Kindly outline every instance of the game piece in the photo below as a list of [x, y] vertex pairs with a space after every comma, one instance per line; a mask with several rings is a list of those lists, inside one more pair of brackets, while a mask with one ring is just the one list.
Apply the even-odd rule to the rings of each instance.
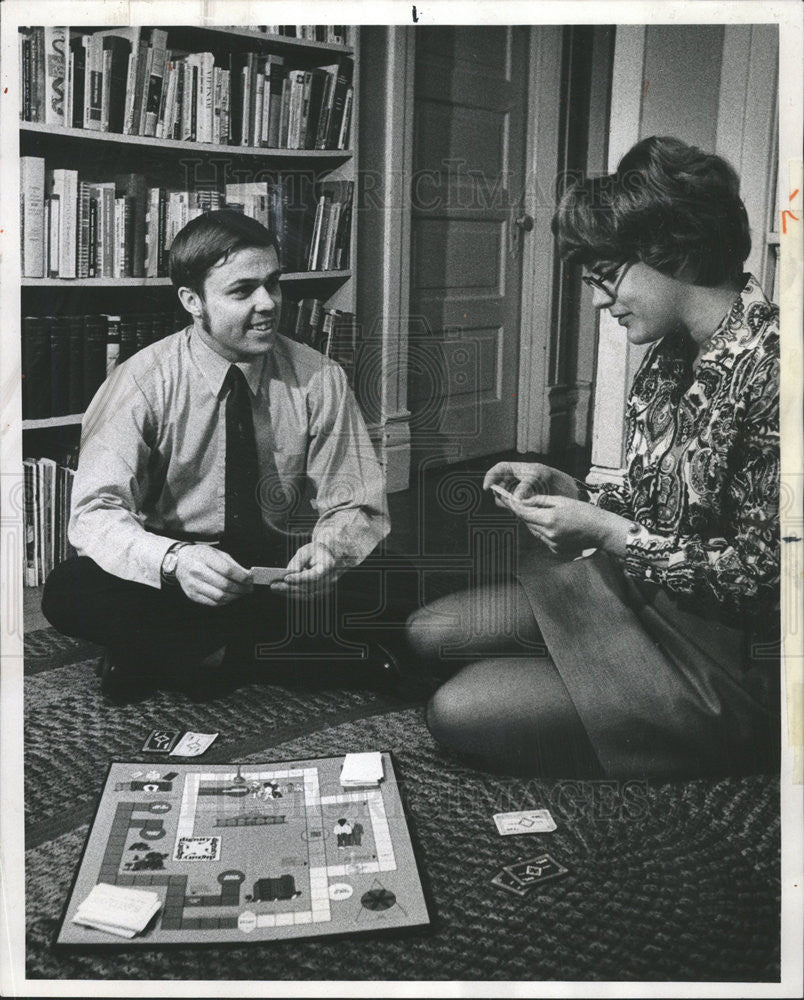
[[491, 881], [493, 885], [504, 889], [513, 894], [521, 897], [527, 895], [529, 889], [521, 884], [516, 877], [504, 869], [494, 876]]
[[556, 829], [556, 824], [547, 808], [523, 811], [511, 812], [494, 814], [494, 820], [500, 835], [506, 836], [524, 834], [551, 832]]
[[[285, 762], [233, 764], [171, 763], [172, 771], [132, 778], [132, 762], [111, 764], [80, 866], [57, 933], [57, 947], [157, 947], [165, 945], [245, 943], [427, 925], [430, 921], [390, 754], [378, 754], [384, 779], [378, 787], [342, 788], [339, 779], [344, 757]], [[86, 913], [81, 904], [100, 882], [114, 889], [147, 889], [158, 896], [159, 911], [144, 931], [127, 940], [74, 921]], [[117, 915], [100, 916], [107, 930], [118, 923]]]
[[217, 737], [219, 733], [206, 733], [186, 732], [181, 738], [178, 744], [170, 751], [170, 756], [192, 757], [201, 755], [208, 749]]
[[280, 568], [255, 566], [250, 568], [254, 585], [259, 586], [267, 586], [276, 581], [283, 579], [287, 572], [287, 568]]
[[560, 864], [548, 854], [543, 854], [534, 858], [504, 867], [504, 871], [516, 878], [521, 884], [528, 887], [568, 873], [568, 869]]
[[340, 782], [343, 787], [355, 787], [377, 785], [383, 777], [383, 769], [381, 756], [378, 752], [347, 753], [341, 773]]
[[181, 731], [165, 730], [153, 730], [146, 740], [141, 751], [148, 753], [169, 753], [175, 746], [181, 735]]

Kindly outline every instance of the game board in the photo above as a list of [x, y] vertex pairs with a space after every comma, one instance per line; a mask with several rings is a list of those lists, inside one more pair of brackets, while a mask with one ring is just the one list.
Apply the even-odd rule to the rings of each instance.
[[[112, 763], [76, 877], [56, 938], [55, 946], [153, 946], [191, 944], [241, 943], [409, 927], [430, 923], [390, 755], [382, 753], [384, 778], [377, 786], [345, 789], [338, 784], [343, 757], [278, 763], [233, 765]], [[158, 891], [163, 905], [144, 932], [129, 940], [71, 922], [77, 908], [98, 882]]]

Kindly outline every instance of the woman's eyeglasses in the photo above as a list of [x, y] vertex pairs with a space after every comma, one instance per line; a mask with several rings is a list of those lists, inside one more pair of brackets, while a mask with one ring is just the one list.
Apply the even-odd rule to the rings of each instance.
[[599, 290], [612, 299], [616, 299], [619, 286], [634, 261], [628, 261], [616, 265], [607, 271], [582, 275], [583, 282], [593, 290]]

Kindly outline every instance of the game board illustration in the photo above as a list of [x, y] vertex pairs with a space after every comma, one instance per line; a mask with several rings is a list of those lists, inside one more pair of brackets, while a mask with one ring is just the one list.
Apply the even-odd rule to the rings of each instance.
[[[56, 940], [56, 946], [143, 946], [260, 941], [417, 926], [430, 923], [390, 755], [383, 753], [383, 780], [376, 786], [345, 789], [338, 783], [344, 757], [265, 764], [112, 764]], [[129, 940], [72, 922], [76, 911], [97, 882], [158, 892], [162, 906], [144, 932]]]

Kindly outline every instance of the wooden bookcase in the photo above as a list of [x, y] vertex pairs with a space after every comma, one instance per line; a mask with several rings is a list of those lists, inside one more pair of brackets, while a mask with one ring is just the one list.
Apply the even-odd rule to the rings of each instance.
[[[272, 171], [312, 173], [316, 181], [353, 181], [356, 189], [359, 123], [359, 29], [351, 26], [348, 46], [272, 34], [249, 28], [148, 25], [168, 32], [167, 48], [187, 52], [211, 51], [222, 57], [250, 52], [283, 56], [289, 69], [307, 69], [330, 65], [343, 55], [353, 60], [352, 85], [354, 89], [348, 150], [306, 150], [205, 143], [103, 132], [19, 120], [19, 156], [43, 157], [47, 168], [78, 169], [80, 179], [104, 179], [120, 172], [145, 174], [154, 185], [192, 190], [197, 184], [222, 188], [226, 183], [263, 178]], [[169, 277], [85, 278], [21, 278], [21, 317], [104, 313], [108, 314], [180, 311]], [[282, 273], [283, 293], [295, 299], [317, 298], [328, 308], [356, 314], [357, 211], [352, 210], [348, 270]], [[78, 447], [82, 412], [22, 421], [24, 458], [48, 457], [61, 461]], [[82, 27], [73, 30], [86, 34], [105, 28]]]

